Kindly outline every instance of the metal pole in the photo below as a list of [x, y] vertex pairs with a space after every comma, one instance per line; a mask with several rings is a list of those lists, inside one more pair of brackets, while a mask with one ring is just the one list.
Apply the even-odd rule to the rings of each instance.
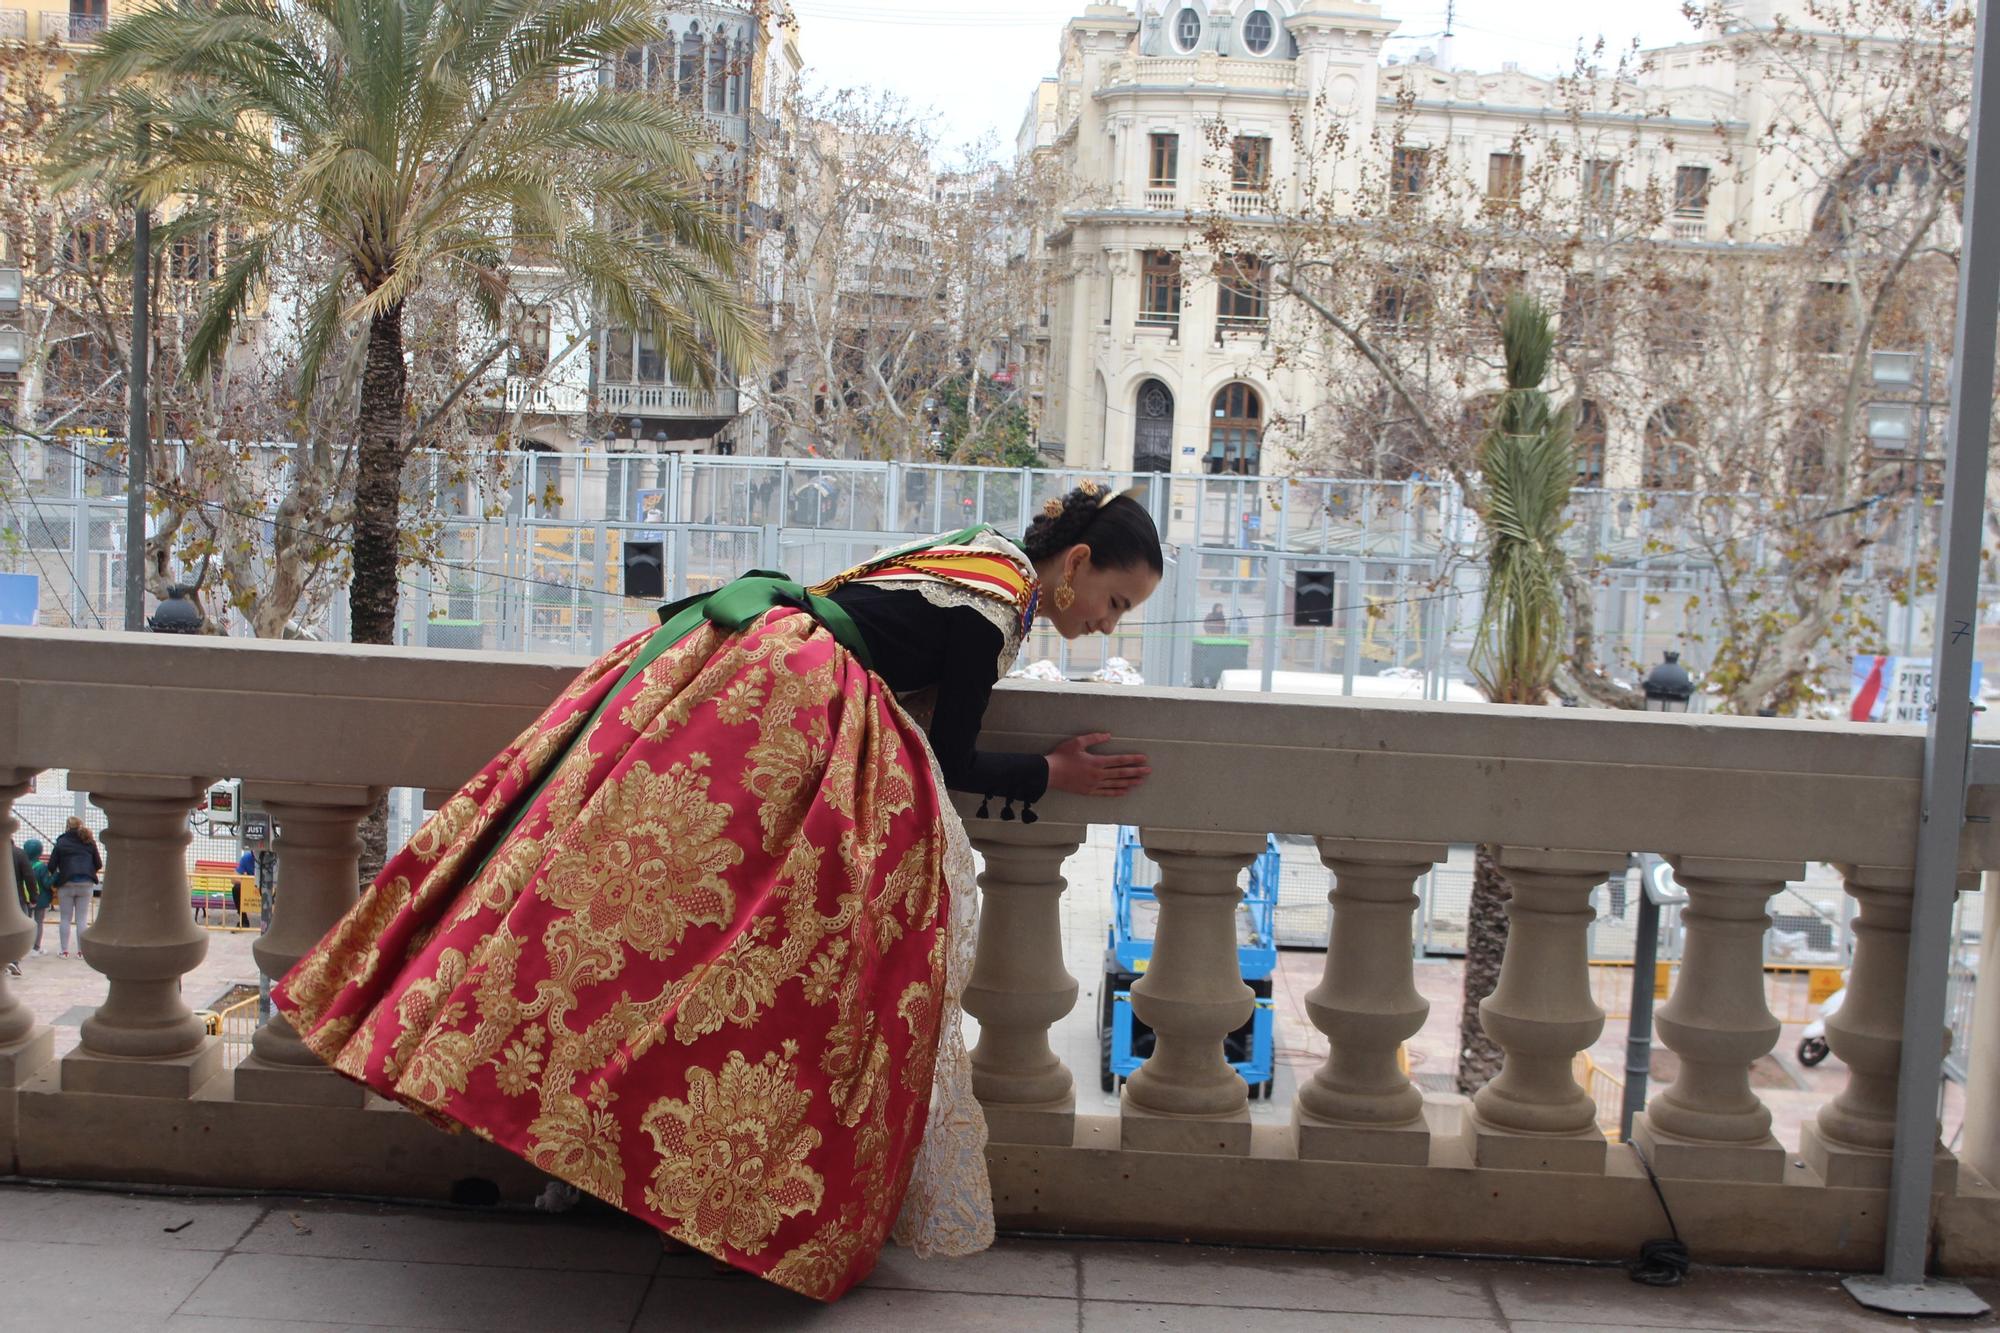
[[1957, 1283], [1925, 1282], [1947, 977], [1946, 967], [1966, 796], [1972, 715], [1971, 692], [1980, 551], [1994, 387], [1996, 320], [2000, 314], [2000, 165], [1983, 161], [1986, 150], [2000, 151], [2000, 98], [1986, 81], [2000, 41], [1990, 4], [1978, 11], [1955, 340], [1950, 372], [1950, 445], [1947, 461], [1943, 554], [1934, 612], [1933, 690], [1927, 735], [1913, 895], [1884, 1274], [1844, 1282], [1856, 1299], [1873, 1308], [1924, 1312], [1985, 1313], [1986, 1304]]
[[1264, 637], [1260, 686], [1260, 692], [1267, 694], [1273, 692], [1278, 650], [1281, 639], [1279, 626], [1282, 592], [1281, 586], [1282, 568], [1277, 555], [1273, 553], [1265, 556], [1262, 563], [1264, 572]]
[[1925, 484], [1924, 471], [1930, 409], [1930, 396], [1932, 343], [1927, 337], [1923, 344], [1915, 458], [1912, 489], [1907, 512], [1908, 531], [1905, 572], [1906, 582], [1902, 655], [1907, 659], [1915, 656], [1916, 618], [1920, 528], [1924, 505]]
[[1623, 1101], [1620, 1114], [1621, 1142], [1630, 1142], [1634, 1117], [1645, 1109], [1650, 1072], [1657, 947], [1659, 928], [1659, 908], [1652, 895], [1650, 867], [1642, 863], [1637, 900], [1638, 915], [1634, 951], [1634, 967], [1628, 1025]]
[[[129, 631], [144, 630], [146, 503], [149, 475], [147, 368], [149, 345], [150, 212], [142, 203], [134, 211], [132, 289], [132, 334], [129, 358], [128, 477], [126, 509], [126, 554], [124, 588], [124, 628]], [[144, 163], [149, 137], [148, 126], [142, 121], [137, 130], [138, 161]]]

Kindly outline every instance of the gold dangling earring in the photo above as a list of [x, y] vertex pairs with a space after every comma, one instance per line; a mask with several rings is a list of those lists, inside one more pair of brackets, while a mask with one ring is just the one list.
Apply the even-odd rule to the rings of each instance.
[[1056, 607], [1061, 610], [1067, 611], [1072, 607], [1075, 601], [1075, 593], [1067, 574], [1054, 591], [1053, 600]]

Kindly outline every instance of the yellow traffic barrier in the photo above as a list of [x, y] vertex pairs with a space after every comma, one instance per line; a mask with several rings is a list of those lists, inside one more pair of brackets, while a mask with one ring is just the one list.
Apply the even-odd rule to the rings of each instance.
[[[1784, 1024], [1798, 1025], [1812, 1021], [1816, 1009], [1827, 996], [1844, 986], [1844, 971], [1840, 967], [1813, 964], [1767, 963], [1764, 968], [1766, 1002], [1772, 1013]], [[1631, 960], [1595, 959], [1588, 963], [1592, 996], [1609, 1020], [1628, 1021], [1631, 1013]], [[1679, 963], [1671, 961], [1656, 962], [1654, 996], [1656, 1005], [1668, 999]]]
[[1577, 1082], [1590, 1096], [1595, 1104], [1598, 1126], [1609, 1142], [1619, 1142], [1620, 1137], [1624, 1084], [1622, 1080], [1596, 1064], [1588, 1051], [1577, 1052], [1573, 1060], [1572, 1073]]

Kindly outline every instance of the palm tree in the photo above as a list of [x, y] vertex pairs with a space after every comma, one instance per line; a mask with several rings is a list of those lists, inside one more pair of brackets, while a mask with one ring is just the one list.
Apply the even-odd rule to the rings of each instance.
[[[1565, 554], [1558, 543], [1575, 474], [1572, 411], [1554, 408], [1542, 386], [1554, 347], [1548, 312], [1518, 291], [1507, 300], [1500, 325], [1507, 383], [1477, 457], [1481, 481], [1478, 505], [1485, 529], [1487, 584], [1468, 668], [1491, 702], [1538, 705], [1546, 701], [1563, 652]], [[1478, 846], [1468, 923], [1458, 1079], [1459, 1090], [1469, 1096], [1498, 1073], [1502, 1053], [1483, 1030], [1477, 1006], [1496, 986], [1507, 937], [1506, 902], [1511, 895], [1497, 867], [1494, 847]]]
[[200, 316], [186, 363], [191, 375], [216, 367], [286, 256], [325, 256], [299, 311], [299, 401], [308, 402], [331, 351], [350, 335], [360, 350], [350, 620], [354, 642], [391, 642], [402, 537], [398, 504], [410, 432], [403, 316], [418, 293], [461, 300], [500, 340], [468, 379], [502, 350], [515, 255], [532, 254], [586, 294], [609, 321], [651, 333], [681, 383], [712, 384], [717, 364], [747, 365], [760, 348], [754, 322], [732, 278], [738, 250], [726, 220], [703, 201], [704, 121], [669, 98], [604, 88], [596, 76], [623, 52], [659, 38], [655, 0], [168, 0], [115, 23], [79, 67], [81, 90], [51, 174], [58, 187], [114, 173], [137, 200], [151, 205], [203, 200], [243, 238]]

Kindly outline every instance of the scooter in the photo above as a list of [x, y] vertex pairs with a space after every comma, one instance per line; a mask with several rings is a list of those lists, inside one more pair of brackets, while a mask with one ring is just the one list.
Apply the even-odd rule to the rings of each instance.
[[1800, 1064], [1808, 1068], [1817, 1066], [1829, 1055], [1830, 1049], [1826, 1036], [1826, 1020], [1840, 1008], [1844, 1000], [1845, 991], [1844, 986], [1828, 996], [1819, 1006], [1818, 1015], [1803, 1031], [1797, 1051], [1797, 1057]]

